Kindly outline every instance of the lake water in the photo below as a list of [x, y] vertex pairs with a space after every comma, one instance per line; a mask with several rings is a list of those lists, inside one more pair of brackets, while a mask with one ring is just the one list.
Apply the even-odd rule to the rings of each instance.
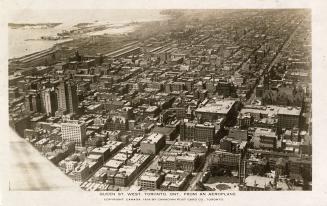
[[[20, 10], [11, 13], [9, 20], [10, 23], [63, 23], [55, 28], [38, 29], [24, 28], [15, 29], [9, 28], [8, 39], [9, 44], [8, 46], [10, 58], [18, 57], [35, 52], [50, 48], [56, 43], [62, 42], [63, 40], [52, 41], [42, 40], [33, 40], [25, 41], [29, 39], [39, 39], [43, 36], [53, 36], [62, 31], [70, 29], [75, 25], [79, 23], [108, 24], [119, 26], [127, 24], [131, 22], [140, 22], [160, 20], [167, 18], [167, 16], [160, 14], [160, 10]], [[111, 28], [103, 31], [99, 31], [92, 33], [98, 35], [106, 33], [124, 33], [133, 31], [134, 27], [132, 26], [123, 26], [125, 27]]]

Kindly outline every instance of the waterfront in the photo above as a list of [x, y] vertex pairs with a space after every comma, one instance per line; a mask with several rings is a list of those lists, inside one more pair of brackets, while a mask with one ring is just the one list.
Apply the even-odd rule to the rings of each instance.
[[72, 29], [75, 24], [82, 23], [91, 23], [94, 25], [108, 24], [113, 25], [109, 28], [104, 30], [89, 33], [88, 35], [117, 34], [132, 32], [137, 27], [134, 25], [129, 25], [129, 23], [136, 22], [145, 22], [165, 19], [167, 17], [160, 14], [160, 10], [98, 10], [94, 11], [84, 10], [62, 10], [58, 11], [54, 10], [23, 10], [21, 11], [13, 12], [12, 17], [9, 19], [10, 23], [50, 23], [57, 22], [62, 24], [52, 28], [8, 28], [8, 42], [9, 40], [8, 49], [10, 58], [20, 57], [35, 52], [50, 48], [55, 44], [58, 43], [71, 40], [72, 39], [56, 40], [37, 40], [44, 36], [53, 36], [62, 31]]

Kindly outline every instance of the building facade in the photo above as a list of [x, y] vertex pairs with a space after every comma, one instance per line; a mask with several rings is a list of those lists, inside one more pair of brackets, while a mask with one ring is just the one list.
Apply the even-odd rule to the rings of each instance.
[[76, 146], [83, 146], [85, 145], [86, 137], [86, 127], [85, 123], [80, 123], [77, 121], [69, 121], [69, 122], [61, 124], [62, 138], [64, 140], [66, 140], [70, 142], [75, 142], [76, 144]]

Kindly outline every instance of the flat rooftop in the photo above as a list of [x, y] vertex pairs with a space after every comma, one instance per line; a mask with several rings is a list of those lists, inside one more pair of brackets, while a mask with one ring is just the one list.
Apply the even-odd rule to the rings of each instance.
[[169, 127], [155, 127], [152, 131], [156, 133], [159, 133], [165, 135], [170, 135], [173, 131], [174, 133], [175, 128]]
[[157, 181], [160, 177], [161, 176], [155, 173], [147, 172], [143, 174], [139, 179], [139, 180], [144, 181], [152, 181], [150, 182]]
[[142, 143], [154, 144], [160, 141], [163, 137], [163, 135], [159, 133], [152, 133], [152, 134], [142, 141]]
[[255, 135], [259, 136], [263, 136], [261, 135], [265, 136], [276, 137], [276, 136], [275, 132], [271, 129], [265, 128], [256, 128], [255, 133]]
[[285, 115], [292, 115], [296, 116], [300, 115], [301, 109], [300, 107], [291, 107], [283, 106], [269, 105], [265, 106], [251, 105], [247, 105], [243, 107], [240, 113], [242, 114], [251, 113], [257, 113], [264, 114], [270, 116], [274, 116], [278, 114]]
[[97, 154], [101, 153], [102, 154], [108, 151], [110, 151], [110, 148], [108, 147], [96, 147], [98, 148], [95, 148], [90, 152], [93, 153]]
[[208, 103], [205, 105], [195, 110], [195, 112], [209, 113], [226, 114], [228, 113], [236, 101], [234, 100], [219, 100], [217, 101], [212, 103]]
[[278, 114], [281, 115], [286, 115], [299, 116], [301, 112], [301, 108], [299, 107], [280, 107], [278, 111]]
[[123, 162], [118, 160], [108, 160], [110, 161], [106, 162], [104, 166], [107, 167], [113, 168], [117, 168], [121, 166], [122, 164], [123, 166]]

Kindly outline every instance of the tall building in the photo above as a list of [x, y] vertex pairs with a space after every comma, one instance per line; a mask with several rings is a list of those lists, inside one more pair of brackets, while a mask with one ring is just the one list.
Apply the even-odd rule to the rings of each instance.
[[188, 122], [182, 121], [180, 125], [180, 136], [181, 140], [186, 141], [191, 141], [195, 139], [195, 127], [196, 123], [192, 122]]
[[31, 92], [25, 96], [25, 105], [27, 112], [42, 112], [42, 106], [40, 93], [36, 92]]
[[215, 126], [212, 124], [207, 122], [203, 124], [198, 124], [196, 125], [195, 136], [195, 141], [204, 142], [208, 142], [212, 143], [214, 142], [214, 138], [216, 133]]
[[57, 100], [55, 91], [52, 89], [48, 88], [44, 90], [41, 93], [42, 104], [43, 110], [47, 115], [54, 115], [58, 108], [57, 104]]
[[69, 113], [76, 113], [78, 108], [78, 98], [77, 93], [76, 89], [77, 91], [77, 86], [74, 84], [70, 82], [67, 84], [68, 98], [68, 109]]
[[25, 96], [25, 104], [26, 112], [29, 112], [33, 111], [31, 101], [31, 96], [32, 95], [28, 94], [26, 95]]
[[71, 82], [69, 82], [61, 81], [57, 87], [56, 93], [57, 91], [58, 110], [61, 113], [75, 113], [77, 112], [78, 102], [77, 91], [76, 93], [77, 88], [76, 85]]
[[62, 123], [61, 126], [62, 138], [63, 140], [67, 140], [70, 142], [75, 142], [76, 144], [76, 146], [83, 146], [85, 145], [86, 135], [86, 127], [85, 123], [81, 123], [75, 120], [72, 120], [65, 123]]
[[64, 112], [63, 113], [67, 111], [66, 94], [67, 93], [66, 90], [66, 85], [64, 81], [62, 81], [57, 87], [56, 89], [58, 105], [58, 111]]
[[278, 128], [284, 128], [288, 129], [299, 128], [299, 125], [301, 113], [301, 108], [297, 107], [281, 107], [278, 112]]

